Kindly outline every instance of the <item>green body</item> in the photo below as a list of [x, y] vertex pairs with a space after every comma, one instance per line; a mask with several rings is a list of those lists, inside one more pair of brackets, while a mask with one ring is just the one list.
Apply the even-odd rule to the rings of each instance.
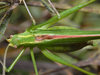
[[[84, 31], [73, 29], [55, 29], [57, 30], [53, 29], [52, 30], [46, 29], [48, 30], [34, 30], [33, 32], [29, 32], [27, 31], [23, 33], [14, 35], [10, 41], [10, 46], [14, 47], [15, 46], [19, 47], [23, 46], [27, 47], [25, 46], [30, 47], [30, 46], [34, 47], [32, 46], [37, 47], [41, 47], [41, 46], [51, 51], [62, 52], [64, 51], [67, 52], [73, 51], [73, 49], [76, 50], [74, 49], [78, 50], [87, 45], [92, 44], [91, 42], [88, 42], [89, 40], [100, 39], [100, 31]], [[79, 37], [67, 38], [49, 39], [37, 40], [36, 39], [37, 35], [38, 37], [43, 35], [65, 35], [69, 36], [71, 35], [75, 35], [80, 36], [78, 35], [83, 35], [83, 37]], [[88, 35], [86, 36], [84, 38], [84, 35]], [[40, 37], [40, 39], [43, 38], [41, 37]], [[92, 36], [87, 36], [90, 35]]]

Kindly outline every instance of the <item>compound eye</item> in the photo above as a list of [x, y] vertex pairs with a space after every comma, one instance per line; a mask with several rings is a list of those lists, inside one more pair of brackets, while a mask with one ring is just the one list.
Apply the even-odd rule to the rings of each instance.
[[10, 38], [14, 37], [12, 36], [14, 35], [10, 35]]

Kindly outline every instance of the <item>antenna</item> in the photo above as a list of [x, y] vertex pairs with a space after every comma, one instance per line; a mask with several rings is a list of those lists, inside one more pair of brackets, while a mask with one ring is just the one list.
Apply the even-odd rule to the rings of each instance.
[[[8, 45], [5, 51], [4, 57], [3, 60], [3, 64], [1, 60], [0, 61], [1, 65], [2, 63], [3, 69], [3, 73], [2, 71], [3, 74], [1, 75], [5, 75], [5, 71], [6, 67], [5, 69], [6, 63], [6, 57], [9, 46], [10, 45]], [[7, 38], [0, 32], [0, 33], [6, 40], [7, 42]]]
[[5, 75], [5, 71], [6, 61], [6, 57], [9, 46], [10, 45], [8, 45], [5, 51], [4, 55], [3, 64], [4, 62], [3, 70], [3, 74], [1, 75]]
[[8, 41], [6, 37], [1, 33], [3, 32], [0, 32], [0, 33], [6, 40], [7, 41]]

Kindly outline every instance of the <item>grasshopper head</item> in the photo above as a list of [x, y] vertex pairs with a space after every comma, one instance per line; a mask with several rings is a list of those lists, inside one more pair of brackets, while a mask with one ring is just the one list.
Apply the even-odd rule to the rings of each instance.
[[8, 42], [10, 42], [9, 45], [15, 48], [17, 48], [20, 44], [20, 40], [21, 38], [17, 36], [19, 35], [12, 35], [11, 35], [9, 40], [8, 38]]
[[11, 43], [9, 45], [15, 48], [23, 46], [27, 47], [31, 45], [29, 44], [33, 44], [35, 39], [35, 37], [33, 35], [26, 31], [26, 32], [19, 34], [17, 34], [10, 37], [12, 38], [8, 39], [8, 43], [9, 42]]

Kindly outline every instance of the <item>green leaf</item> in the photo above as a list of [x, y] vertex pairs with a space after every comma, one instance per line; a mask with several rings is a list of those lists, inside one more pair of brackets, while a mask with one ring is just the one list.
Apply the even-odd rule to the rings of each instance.
[[[10, 19], [10, 18], [12, 11], [10, 11], [6, 16], [2, 22], [0, 26], [0, 31], [3, 35], [5, 31], [7, 26]], [[0, 40], [2, 37], [2, 35], [0, 35]]]

